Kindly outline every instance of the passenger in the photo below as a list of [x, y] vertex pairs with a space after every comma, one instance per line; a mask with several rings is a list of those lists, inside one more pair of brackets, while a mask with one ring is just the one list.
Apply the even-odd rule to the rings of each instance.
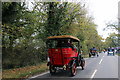
[[92, 50], [97, 51], [97, 50], [94, 46]]
[[60, 43], [59, 41], [58, 44], [59, 42], [58, 46], [62, 45], [60, 46], [63, 47], [71, 47], [73, 49], [74, 48], [70, 41], [70, 39], [66, 40], [65, 40], [62, 42]]
[[57, 47], [62, 47], [62, 41], [60, 40], [58, 40], [56, 48]]
[[73, 51], [75, 48], [78, 53], [78, 49], [74, 44], [72, 40], [70, 41], [72, 48], [73, 46]]
[[114, 48], [112, 46], [112, 51], [114, 51]]
[[68, 46], [72, 48], [73, 51], [74, 49], [74, 45], [72, 39], [71, 42], [69, 38], [68, 41]]
[[98, 57], [97, 49], [94, 47], [93, 47], [92, 51], [95, 51], [94, 54], [96, 53]]
[[90, 48], [90, 52], [92, 55], [92, 52], [93, 48]]
[[108, 51], [108, 56], [110, 51], [111, 50], [109, 46]]
[[112, 50], [114, 56], [114, 48], [112, 46]]
[[103, 50], [104, 52], [105, 54], [105, 49]]
[[69, 40], [65, 40], [64, 43], [63, 45], [62, 43], [62, 47], [71, 47], [72, 49], [73, 51], [75, 47], [78, 52], [78, 50], [76, 46], [75, 46], [72, 40], [68, 39]]

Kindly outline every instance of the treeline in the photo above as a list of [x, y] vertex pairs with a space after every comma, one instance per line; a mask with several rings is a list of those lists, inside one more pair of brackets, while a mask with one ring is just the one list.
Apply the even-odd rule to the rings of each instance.
[[109, 22], [108, 24], [107, 22], [106, 28], [103, 30], [112, 30], [117, 31], [113, 33], [109, 33], [109, 37], [106, 38], [104, 44], [104, 48], [107, 49], [109, 47], [114, 47], [114, 48], [116, 47], [120, 47], [120, 33], [119, 33], [120, 31], [120, 27], [118, 26], [118, 22]]
[[47, 54], [46, 43], [46, 37], [50, 36], [59, 35], [70, 35], [78, 37], [80, 39], [80, 43], [83, 48], [82, 47], [83, 53], [84, 54], [88, 54], [90, 48], [94, 46], [99, 50], [101, 50], [101, 46], [104, 44], [101, 41], [101, 36], [99, 36], [97, 31], [96, 29], [97, 25], [94, 22], [92, 18], [92, 17], [87, 16], [87, 11], [84, 6], [81, 6], [82, 3], [74, 3], [62, 2], [64, 3], [58, 2], [31, 2], [32, 6], [30, 9], [27, 4], [24, 2], [25, 3], [11, 2], [3, 2], [2, 5], [2, 55], [3, 61], [2, 59], [3, 69], [5, 69], [19, 67], [23, 67], [23, 66], [39, 64], [39, 63], [44, 61], [47, 60], [48, 52]]

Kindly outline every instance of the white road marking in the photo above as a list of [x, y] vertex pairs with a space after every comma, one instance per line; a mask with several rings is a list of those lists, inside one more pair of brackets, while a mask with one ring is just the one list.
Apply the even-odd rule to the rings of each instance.
[[102, 58], [99, 63], [100, 65], [103, 60]]
[[50, 72], [48, 71], [46, 72], [45, 72], [41, 74], [40, 74], [29, 78], [35, 78], [39, 76], [45, 75], [46, 74]]
[[97, 68], [92, 75], [91, 77], [92, 79], [97, 71]]

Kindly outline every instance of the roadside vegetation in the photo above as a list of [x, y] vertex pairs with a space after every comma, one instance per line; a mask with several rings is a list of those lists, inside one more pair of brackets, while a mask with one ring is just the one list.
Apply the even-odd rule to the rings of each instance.
[[116, 55], [120, 56], [120, 53], [116, 53]]
[[12, 80], [22, 78], [24, 78], [22, 79], [27, 78], [34, 75], [39, 74], [48, 70], [48, 67], [46, 65], [48, 64], [45, 62], [38, 65], [30, 66], [28, 66], [19, 68], [9, 69], [3, 70], [2, 76], [3, 74], [2, 78], [3, 76], [3, 79], [14, 79]]

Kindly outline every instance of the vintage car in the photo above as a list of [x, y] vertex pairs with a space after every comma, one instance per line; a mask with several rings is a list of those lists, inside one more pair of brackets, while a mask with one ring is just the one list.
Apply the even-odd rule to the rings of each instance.
[[113, 55], [114, 56], [115, 55], [115, 51], [114, 48], [109, 48], [108, 53], [107, 55], [110, 56], [108, 55]]
[[[72, 77], [73, 76], [76, 74], [76, 70], [77, 66], [81, 66], [81, 69], [84, 70], [85, 66], [85, 59], [84, 61], [83, 57], [81, 57], [79, 45], [80, 45], [80, 40], [77, 38], [70, 35], [62, 35], [60, 36], [53, 36], [47, 37], [48, 53], [48, 61], [49, 59], [47, 66], [49, 66], [49, 70], [51, 74], [55, 74], [58, 69], [68, 70], [68, 71]], [[75, 47], [70, 46], [71, 43], [68, 42], [70, 41], [74, 42], [77, 46], [78, 47], [73, 46]]]
[[94, 56], [96, 56], [97, 54], [97, 58], [99, 56], [96, 50], [92, 49], [90, 53], [89, 52], [89, 57]]
[[109, 55], [113, 55], [114, 57], [114, 52], [113, 51], [109, 51], [108, 53], [108, 57]]

